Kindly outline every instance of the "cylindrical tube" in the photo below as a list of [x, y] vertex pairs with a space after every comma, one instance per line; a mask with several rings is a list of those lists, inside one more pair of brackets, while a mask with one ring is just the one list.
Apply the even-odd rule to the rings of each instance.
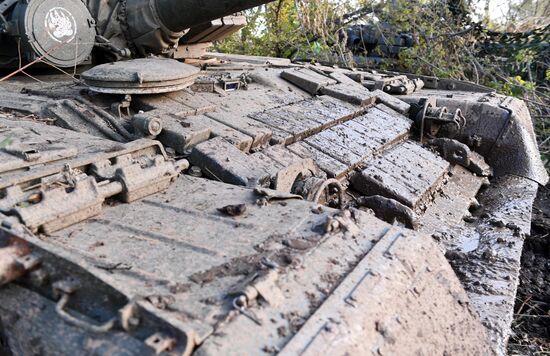
[[146, 114], [139, 113], [133, 116], [132, 119], [132, 124], [134, 128], [138, 133], [147, 137], [150, 136], [158, 136], [162, 131], [162, 123], [160, 119], [156, 117], [152, 117]]
[[155, 0], [156, 8], [160, 19], [165, 27], [174, 32], [179, 32], [184, 30], [207, 22], [218, 18], [230, 15], [243, 10], [271, 2], [272, 0]]

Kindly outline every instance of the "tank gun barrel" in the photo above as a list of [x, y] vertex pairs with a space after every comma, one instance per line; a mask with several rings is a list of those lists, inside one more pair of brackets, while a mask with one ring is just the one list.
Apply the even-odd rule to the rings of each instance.
[[184, 30], [234, 13], [249, 8], [268, 3], [274, 0], [127, 0], [125, 7], [125, 16], [127, 24], [127, 38], [140, 55], [149, 53], [157, 54], [164, 53], [177, 46], [178, 40], [184, 35]]
[[164, 25], [173, 32], [179, 32], [185, 29], [196, 26], [215, 19], [233, 14], [240, 11], [268, 3], [274, 0], [155, 0], [157, 11], [160, 18]]

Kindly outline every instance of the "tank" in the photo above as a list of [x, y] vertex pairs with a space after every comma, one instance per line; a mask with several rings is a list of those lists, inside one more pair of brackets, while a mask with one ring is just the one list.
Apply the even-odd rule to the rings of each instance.
[[[209, 355], [214, 354], [505, 354], [511, 325], [524, 237], [529, 234], [532, 206], [539, 185], [549, 181], [537, 148], [531, 119], [525, 103], [472, 83], [439, 78], [296, 63], [283, 59], [207, 52], [210, 45], [245, 26], [245, 19], [239, 11], [268, 1], [88, 1], [3, 1], [4, 54], [22, 52], [0, 82], [0, 355], [137, 354]], [[14, 35], [14, 24], [25, 30], [26, 37]]]
[[355, 56], [361, 56], [379, 58], [397, 58], [401, 50], [413, 47], [414, 43], [413, 33], [403, 32], [397, 33], [391, 30], [391, 26], [386, 23], [373, 25], [369, 24], [365, 25], [354, 25], [346, 29], [346, 46]]

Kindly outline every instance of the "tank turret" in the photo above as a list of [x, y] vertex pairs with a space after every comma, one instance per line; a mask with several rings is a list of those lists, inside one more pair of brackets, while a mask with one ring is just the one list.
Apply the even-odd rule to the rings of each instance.
[[42, 61], [62, 67], [72, 67], [92, 60], [92, 52], [99, 50], [108, 55], [108, 60], [145, 56], [149, 54], [171, 56], [176, 48], [181, 37], [185, 35], [188, 29], [237, 12], [270, 2], [272, 0], [241, 0], [225, 1], [209, 0], [205, 1], [191, 0], [184, 1], [174, 0], [141, 0], [113, 1], [89, 0], [85, 3], [79, 0], [50, 0], [40, 1], [14, 0], [2, 3], [0, 11], [0, 63], [6, 66], [17, 66], [20, 60], [31, 63]]

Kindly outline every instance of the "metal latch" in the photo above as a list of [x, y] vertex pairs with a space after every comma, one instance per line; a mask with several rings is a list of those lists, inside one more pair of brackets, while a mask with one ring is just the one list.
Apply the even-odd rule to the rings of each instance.
[[271, 269], [263, 274], [257, 274], [247, 281], [234, 289], [235, 290], [229, 294], [235, 295], [232, 302], [232, 305], [234, 309], [248, 318], [258, 325], [262, 326], [262, 322], [252, 311], [248, 310], [249, 305], [260, 296], [272, 306], [278, 306], [284, 298], [276, 283], [280, 274], [277, 269]]
[[116, 158], [113, 163], [109, 160], [101, 161], [96, 163], [91, 166], [91, 172], [100, 179], [118, 181], [123, 186], [121, 198], [125, 202], [130, 202], [166, 189], [180, 171], [187, 168], [188, 164], [186, 160], [174, 163], [170, 161], [166, 161], [162, 155], [158, 155], [152, 158], [144, 158], [140, 160], [136, 160], [130, 155], [125, 155]]
[[21, 182], [5, 189], [0, 200], [0, 212], [9, 216], [15, 216], [33, 232], [51, 233], [96, 215], [100, 212], [106, 199], [115, 196], [125, 202], [131, 202], [166, 189], [182, 170], [187, 169], [189, 165], [188, 160], [173, 161], [167, 159], [163, 152], [155, 154], [151, 149], [155, 149], [159, 146], [153, 145], [146, 148], [142, 155], [130, 150], [126, 153], [110, 158], [103, 158], [94, 163], [73, 169], [68, 165], [60, 172], [42, 177], [38, 184], [34, 183]]
[[38, 192], [22, 193], [14, 207], [6, 213], [16, 215], [31, 231], [36, 232], [40, 230], [48, 234], [100, 213], [105, 198], [121, 192], [123, 188], [120, 182], [108, 182], [99, 185], [94, 178], [86, 176], [75, 182], [73, 186], [60, 184], [52, 188], [41, 188]]

